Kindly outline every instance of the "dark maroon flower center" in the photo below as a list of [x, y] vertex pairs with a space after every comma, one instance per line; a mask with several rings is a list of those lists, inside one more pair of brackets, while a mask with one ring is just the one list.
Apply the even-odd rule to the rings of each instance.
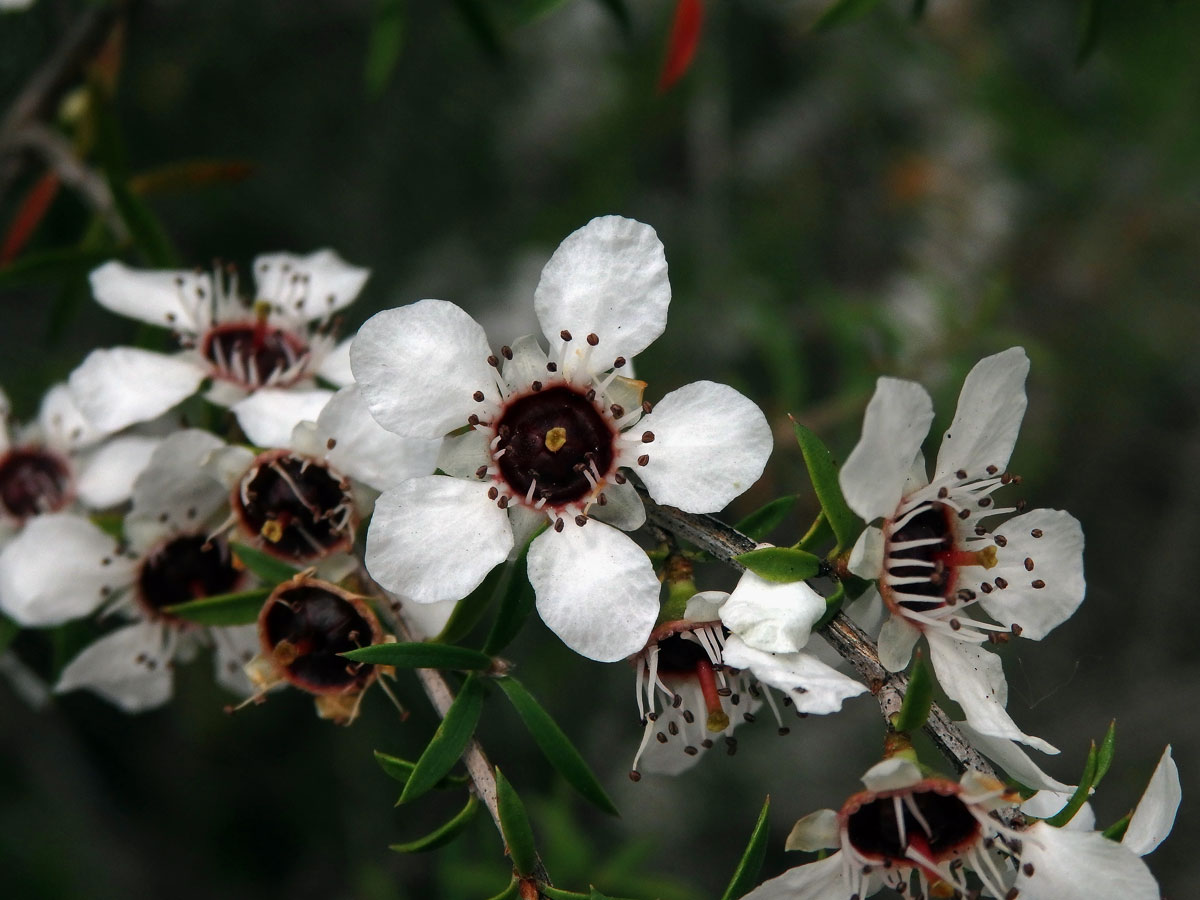
[[698, 664], [702, 663], [711, 665], [709, 654], [697, 641], [686, 638], [680, 633], [674, 633], [659, 640], [658, 671], [666, 675], [694, 675]]
[[607, 475], [615, 457], [615, 430], [585, 395], [564, 384], [523, 395], [512, 401], [503, 412], [495, 426], [499, 440], [496, 450], [500, 472], [515, 495], [526, 496], [532, 486], [534, 499], [542, 498], [552, 504], [565, 504], [582, 499], [593, 490], [596, 479]]
[[268, 384], [286, 386], [295, 382], [301, 376], [309, 354], [308, 346], [291, 332], [269, 326], [264, 322], [222, 324], [210, 329], [204, 336], [200, 349], [203, 356], [212, 364], [214, 376], [252, 389]]
[[353, 663], [337, 654], [372, 644], [378, 639], [379, 630], [373, 614], [360, 602], [355, 602], [316, 581], [290, 586], [278, 591], [268, 603], [260, 617], [260, 636], [265, 649], [292, 683], [312, 693], [343, 693], [363, 689], [375, 675], [371, 664]]
[[[937, 502], [924, 509], [890, 535], [887, 564], [889, 575], [894, 578], [921, 578], [898, 588], [907, 596], [895, 599], [897, 604], [918, 613], [942, 606], [954, 590], [957, 570], [951, 565], [954, 542], [954, 512], [948, 507]], [[890, 549], [895, 545], [911, 541], [929, 541], [921, 546], [896, 550]], [[905, 560], [913, 560], [912, 564], [905, 565]]]
[[51, 452], [38, 448], [14, 448], [0, 458], [0, 502], [9, 514], [19, 519], [63, 509], [71, 497], [71, 476], [65, 461]]
[[353, 537], [352, 513], [353, 503], [348, 484], [320, 461], [289, 454], [285, 451], [273, 451], [260, 457], [247, 473], [234, 493], [234, 505], [248, 531], [264, 538], [263, 548], [284, 559], [302, 561], [324, 556], [346, 545]]
[[142, 564], [138, 579], [138, 598], [143, 608], [154, 619], [171, 619], [170, 615], [162, 612], [165, 607], [232, 592], [241, 580], [243, 573], [236, 568], [228, 545], [219, 537], [209, 538], [203, 535], [184, 535], [170, 540], [148, 555]]
[[[846, 821], [849, 842], [858, 853], [870, 860], [906, 861], [906, 848], [912, 846], [923, 855], [928, 855], [935, 861], [944, 860], [977, 839], [982, 828], [963, 801], [951, 789], [954, 785], [946, 784], [947, 793], [940, 792], [925, 782], [926, 788], [917, 787], [909, 791], [891, 792], [867, 801], [850, 813]], [[900, 820], [897, 816], [897, 795], [904, 828], [904, 840], [901, 839]], [[916, 815], [910, 806], [915, 806], [921, 817]]]

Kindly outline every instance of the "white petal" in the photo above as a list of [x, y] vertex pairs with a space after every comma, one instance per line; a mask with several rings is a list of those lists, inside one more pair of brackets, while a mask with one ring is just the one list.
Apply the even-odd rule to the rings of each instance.
[[355, 383], [350, 362], [350, 348], [353, 342], [353, 336], [336, 344], [321, 360], [314, 373], [321, 378], [339, 387], [345, 387]]
[[[595, 368], [603, 371], [616, 357], [634, 358], [664, 331], [671, 294], [663, 246], [652, 228], [634, 220], [613, 216], [597, 218], [565, 238], [546, 265], [535, 292], [535, 310], [543, 331], [553, 347], [560, 345], [560, 331], [570, 330], [577, 346], [586, 346], [582, 340], [592, 332], [600, 338], [595, 352], [606, 364]], [[567, 361], [568, 374], [572, 365]]]
[[510, 557], [520, 552], [530, 540], [538, 528], [548, 523], [548, 517], [542, 512], [518, 504], [509, 506], [509, 521], [512, 528], [514, 541], [513, 550]]
[[1007, 465], [1017, 438], [1026, 407], [1025, 381], [1029, 370], [1029, 361], [1023, 348], [1015, 347], [980, 361], [966, 377], [952, 423], [944, 435], [935, 470], [935, 480], [962, 469], [972, 476], [983, 475], [989, 465], [1003, 470]]
[[121, 628], [101, 638], [82, 651], [62, 672], [55, 692], [61, 693], [80, 688], [91, 690], [128, 712], [138, 712], [161, 705], [170, 699], [173, 681], [170, 661], [164, 651], [164, 629], [162, 625], [143, 622]]
[[806, 851], [813, 852], [825, 849], [836, 849], [840, 846], [839, 831], [836, 811], [829, 809], [822, 809], [809, 814], [796, 822], [786, 839], [785, 850], [792, 851]]
[[534, 380], [544, 382], [552, 377], [547, 368], [548, 357], [535, 336], [525, 335], [514, 341], [510, 346], [513, 356], [503, 362], [502, 374], [510, 389], [516, 391], [526, 391]]
[[712, 622], [719, 621], [721, 608], [728, 599], [729, 593], [718, 591], [705, 591], [693, 595], [688, 601], [685, 607], [684, 619], [693, 622]]
[[[675, 776], [692, 767], [708, 751], [704, 744], [706, 740], [711, 744], [716, 734], [707, 731], [705, 725], [706, 706], [702, 691], [695, 677], [673, 677], [669, 675], [663, 678], [666, 685], [681, 697], [680, 707], [675, 707], [668, 703], [658, 709], [657, 718], [650, 728], [668, 738], [665, 742], [653, 739], [646, 743], [635, 766], [640, 773]], [[723, 735], [730, 737], [734, 729], [744, 721], [741, 713], [748, 712], [753, 715], [761, 706], [761, 701], [743, 695], [739, 707], [734, 707], [729, 698], [721, 698], [721, 707], [730, 722]], [[695, 747], [697, 754], [688, 754], [683, 749], [688, 746]], [[692, 714], [692, 722], [686, 721], [685, 710]]]
[[1018, 870], [1015, 885], [1022, 900], [1096, 900], [1100, 898], [1120, 898], [1124, 900], [1160, 900], [1158, 885], [1143, 861], [1124, 845], [1108, 839], [1098, 832], [1054, 828], [1040, 821], [1023, 833], [1022, 868]]
[[[422, 438], [406, 438], [383, 429], [369, 413], [356, 385], [338, 390], [317, 416], [318, 433], [323, 436], [321, 452], [335, 469], [378, 490], [384, 490], [408, 478], [433, 473], [441, 441]], [[330, 438], [334, 443], [332, 449], [327, 448]]]
[[968, 722], [980, 733], [1021, 742], [1049, 754], [1058, 754], [1057, 748], [1042, 739], [1022, 733], [1006, 711], [1007, 687], [1000, 658], [977, 645], [965, 643], [931, 629], [925, 632], [931, 659], [940, 685], [949, 697], [961, 706]]
[[645, 551], [621, 532], [601, 522], [591, 521], [583, 527], [569, 523], [562, 532], [546, 531], [532, 542], [527, 558], [528, 576], [535, 591], [537, 608], [545, 624], [574, 651], [600, 662], [613, 662], [635, 653], [645, 645], [658, 614], [660, 585]]
[[491, 461], [488, 449], [489, 438], [483, 430], [471, 429], [460, 434], [446, 437], [440, 443], [436, 460], [436, 467], [446, 474], [454, 477], [474, 479], [480, 466], [489, 465]]
[[1172, 757], [1171, 747], [1167, 746], [1132, 817], [1122, 843], [1140, 857], [1153, 851], [1171, 831], [1181, 800], [1181, 791], [1178, 769]]
[[748, 489], [760, 476], [772, 449], [773, 440], [770, 427], [760, 409], [752, 402], [729, 386], [701, 380], [687, 385], [666, 395], [634, 429], [638, 433], [652, 431], [654, 441], [644, 447], [650, 458], [646, 466], [636, 469], [656, 501], [693, 513], [715, 512]]
[[369, 270], [350, 265], [331, 250], [324, 249], [305, 256], [283, 253], [261, 255], [254, 260], [254, 269], [258, 299], [268, 300], [283, 307], [286, 312], [299, 315], [308, 320], [324, 318], [348, 305], [357, 297], [370, 274]]
[[231, 408], [250, 443], [261, 448], [285, 448], [289, 446], [293, 431], [299, 422], [316, 420], [333, 395], [330, 391], [321, 389], [303, 390], [288, 390], [276, 388], [261, 388], [234, 404]]
[[256, 454], [251, 450], [242, 446], [223, 446], [207, 449], [199, 458], [199, 467], [230, 491], [239, 483], [256, 458]]
[[872, 584], [857, 598], [844, 607], [845, 614], [860, 626], [864, 631], [877, 634], [891, 614], [887, 609], [877, 588]]
[[[825, 858], [790, 869], [779, 876], [765, 882], [744, 896], [742, 900], [849, 900], [856, 892], [856, 885], [848, 884], [844, 878], [844, 861], [839, 851]], [[862, 896], [868, 896], [878, 890], [879, 876], [872, 875], [867, 879], [868, 885]]]
[[[997, 530], [1005, 536], [1006, 546], [997, 549], [997, 566], [985, 571], [975, 566], [963, 571], [992, 581], [999, 575], [1007, 581], [1008, 588], [979, 594], [980, 604], [989, 615], [1002, 625], [1020, 624], [1023, 637], [1039, 640], [1073, 614], [1084, 598], [1085, 586], [1082, 557], [1084, 538], [1079, 521], [1064, 511], [1038, 509], [1008, 520]], [[1032, 586], [1036, 579], [1045, 585], [1040, 590]], [[1025, 564], [1026, 558], [1035, 562], [1031, 571]], [[1033, 531], [1041, 531], [1041, 538], [1032, 537]]]
[[99, 446], [81, 462], [76, 484], [79, 498], [89, 509], [102, 510], [123, 503], [131, 496], [134, 481], [146, 467], [154, 451], [161, 442], [159, 438], [128, 435], [115, 438]]
[[758, 680], [781, 691], [792, 700], [797, 712], [809, 714], [828, 714], [840, 710], [844, 700], [861, 694], [868, 690], [866, 686], [824, 664], [810, 654], [801, 652], [781, 654], [766, 653], [748, 646], [735, 634], [729, 637], [723, 655], [725, 663], [738, 669], [750, 669]]
[[839, 471], [839, 483], [849, 507], [867, 522], [892, 515], [899, 505], [905, 484], [933, 418], [932, 401], [923, 387], [911, 381], [881, 377], [864, 416], [862, 436]]
[[465, 424], [469, 415], [481, 406], [472, 397], [479, 390], [495, 403], [499, 397], [493, 368], [486, 362], [491, 352], [481, 325], [454, 304], [438, 300], [423, 300], [407, 306], [378, 313], [362, 326], [351, 348], [351, 365], [367, 406], [380, 425], [394, 433], [417, 437], [437, 438]]
[[412, 631], [415, 640], [426, 640], [433, 639], [442, 632], [457, 606], [458, 600], [449, 600], [432, 603], [401, 602], [399, 615]]
[[212, 628], [211, 633], [214, 645], [214, 674], [217, 682], [232, 693], [245, 697], [255, 693], [255, 687], [245, 673], [244, 666], [261, 650], [257, 624], [241, 626]]
[[43, 399], [39, 411], [38, 420], [48, 446], [64, 452], [71, 452], [95, 443], [108, 433], [97, 428], [85, 417], [76, 404], [67, 385], [61, 382], [51, 387]]
[[897, 672], [906, 668], [911, 658], [913, 648], [920, 636], [921, 631], [902, 616], [892, 614], [884, 621], [879, 632], [878, 651], [880, 662], [888, 671]]
[[1016, 743], [1010, 740], [983, 734], [965, 722], [958, 724], [970, 743], [985, 756], [1001, 767], [1008, 775], [1025, 786], [1036, 789], [1041, 793], [1057, 792], [1068, 794], [1073, 791], [1073, 787], [1058, 781], [1045, 773], [1032, 760]]
[[603, 490], [606, 500], [605, 505], [593, 505], [590, 510], [590, 514], [604, 522], [625, 531], [634, 531], [641, 527], [646, 521], [645, 507], [637, 491], [629, 481], [622, 484], [611, 482], [607, 483]]
[[884, 543], [882, 530], [874, 526], [867, 526], [860, 535], [852, 549], [848, 562], [848, 568], [851, 573], [869, 580], [877, 580], [883, 571]]
[[451, 477], [430, 475], [407, 480], [379, 496], [368, 532], [365, 560], [369, 573], [387, 589], [420, 604], [462, 599], [480, 584], [490, 570], [506, 558], [514, 543], [507, 513], [487, 498], [488, 485]]
[[874, 764], [862, 777], [862, 782], [868, 791], [878, 792], [908, 788], [922, 781], [923, 775], [917, 764], [903, 757], [893, 757]]
[[17, 623], [27, 627], [49, 626], [85, 616], [94, 611], [111, 591], [127, 585], [132, 578], [133, 564], [119, 553], [115, 540], [83, 517], [68, 512], [35, 517], [0, 553], [0, 608]]
[[206, 370], [189, 356], [171, 356], [131, 347], [93, 350], [71, 374], [68, 383], [75, 403], [86, 418], [97, 428], [109, 432], [155, 418], [193, 394], [206, 376]]
[[721, 622], [754, 649], [775, 653], [791, 653], [799, 650], [807, 644], [813, 626], [827, 610], [825, 600], [804, 582], [781, 584], [769, 582], [747, 570], [742, 575], [730, 598], [721, 609]]
[[126, 534], [136, 549], [145, 551], [168, 534], [194, 530], [218, 524], [213, 519], [224, 517], [229, 497], [229, 488], [216, 478], [206, 465], [209, 456], [225, 446], [219, 438], [201, 429], [187, 429], [168, 436], [152, 454], [149, 464], [133, 483], [132, 508], [125, 521]]
[[111, 261], [91, 272], [90, 278], [93, 294], [101, 305], [116, 313], [187, 334], [198, 334], [205, 326], [197, 315], [198, 306], [210, 304], [213, 293], [212, 277], [208, 274], [191, 271], [147, 271], [135, 270], [117, 261]]

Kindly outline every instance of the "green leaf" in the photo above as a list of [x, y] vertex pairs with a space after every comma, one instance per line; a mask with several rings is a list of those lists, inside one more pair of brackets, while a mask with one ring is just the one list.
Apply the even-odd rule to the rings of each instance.
[[151, 265], [160, 268], [174, 268], [178, 266], [178, 256], [157, 217], [145, 202], [132, 191], [126, 182], [111, 176], [108, 181], [116, 208], [129, 231], [135, 245]]
[[[386, 774], [402, 784], [406, 784], [416, 766], [416, 763], [378, 751], [374, 751], [374, 755], [377, 762]], [[467, 784], [469, 780], [466, 776], [458, 775], [448, 775], [434, 786], [440, 789]]]
[[590, 886], [587, 894], [562, 889], [543, 884], [539, 886], [539, 890], [550, 900], [626, 900], [626, 898], [620, 898], [600, 893], [595, 887]]
[[529, 877], [534, 870], [537, 858], [532, 829], [523, 803], [516, 792], [497, 766], [495, 772], [497, 790], [497, 802], [502, 832], [515, 870], [521, 877]]
[[823, 510], [818, 514], [806, 533], [795, 545], [797, 549], [808, 550], [825, 545], [835, 539], [833, 531]]
[[230, 547], [240, 562], [253, 574], [268, 585], [274, 586], [295, 577], [298, 573], [296, 569], [288, 564], [262, 551], [241, 543], [231, 542]]
[[524, 686], [513, 677], [504, 677], [496, 680], [514, 707], [541, 750], [560, 775], [582, 796], [598, 808], [613, 815], [620, 815], [583, 758], [553, 719]]
[[1075, 65], [1079, 67], [1083, 66], [1091, 56], [1097, 47], [1104, 22], [1102, 6], [1102, 0], [1084, 0], [1080, 33], [1080, 37], [1075, 57]]
[[443, 643], [457, 643], [467, 636], [479, 620], [486, 609], [500, 593], [508, 568], [507, 563], [493, 567], [479, 586], [466, 597], [457, 603], [450, 617], [437, 637], [437, 641]]
[[500, 606], [490, 632], [484, 643], [484, 652], [493, 655], [500, 652], [515, 638], [534, 609], [535, 595], [527, 573], [527, 554], [529, 545], [545, 528], [535, 532], [517, 557], [505, 565], [505, 570], [497, 590], [501, 597]]
[[1123, 839], [1132, 818], [1132, 812], [1130, 812], [1107, 828], [1102, 832], [1103, 836], [1114, 841], [1119, 842]]
[[1091, 788], [1096, 778], [1098, 755], [1096, 746], [1093, 741], [1090, 748], [1083, 772], [1076, 790], [1063, 808], [1059, 812], [1045, 820], [1048, 825], [1060, 828], [1067, 824], [1079, 810], [1089, 797]]
[[1115, 718], [1111, 722], [1098, 750], [1096, 774], [1092, 784], [1093, 790], [1098, 786], [1110, 767], [1115, 750]]
[[816, 576], [821, 571], [822, 559], [805, 551], [793, 548], [775, 547], [764, 547], [735, 556], [735, 560], [757, 575], [769, 581], [779, 583], [789, 583], [799, 581]]
[[511, 879], [509, 884], [503, 891], [488, 900], [519, 900], [521, 881], [514, 875]]
[[463, 753], [476, 727], [482, 710], [484, 695], [483, 686], [473, 673], [464, 682], [461, 689], [417, 763], [402, 791], [399, 803], [409, 802], [425, 794], [446, 776]]
[[4, 615], [0, 614], [0, 653], [8, 648], [19, 633], [20, 629], [19, 625]]
[[735, 524], [734, 528], [757, 542], [763, 541], [783, 521], [794, 506], [798, 498], [794, 494], [773, 500], [747, 516]]
[[470, 648], [430, 642], [415, 642], [411, 643], [384, 643], [367, 646], [340, 654], [356, 662], [405, 668], [421, 668], [467, 670], [486, 670], [491, 668], [493, 661], [489, 656]]
[[847, 23], [862, 17], [879, 5], [880, 0], [838, 0], [826, 9], [818, 19], [814, 26], [814, 31], [824, 31]]
[[256, 622], [266, 600], [273, 590], [270, 586], [246, 591], [218, 595], [164, 607], [163, 612], [187, 621], [203, 625], [223, 627], [251, 624]]
[[811, 630], [815, 632], [825, 627], [838, 613], [842, 607], [844, 598], [846, 594], [846, 588], [845, 584], [839, 582], [832, 593], [825, 598], [826, 606], [826, 610]]
[[369, 96], [376, 99], [382, 94], [401, 55], [406, 34], [406, 0], [375, 0], [364, 73]]
[[736, 900], [748, 892], [756, 885], [766, 852], [768, 833], [768, 816], [770, 799], [769, 794], [765, 800], [747, 846], [723, 895], [721, 900]]
[[450, 842], [462, 832], [473, 819], [480, 801], [472, 794], [463, 809], [450, 820], [434, 831], [423, 837], [410, 842], [390, 845], [389, 849], [398, 852], [407, 853], [427, 851], [440, 847]]
[[928, 716], [933, 699], [934, 681], [930, 667], [921, 650], [917, 649], [912, 670], [909, 676], [907, 689], [900, 709], [893, 721], [894, 728], [901, 732], [913, 732], [923, 727]]
[[837, 541], [836, 551], [851, 546], [864, 525], [847, 505], [839, 485], [837, 467], [829, 450], [813, 432], [793, 419], [794, 431], [805, 461], [812, 484]]

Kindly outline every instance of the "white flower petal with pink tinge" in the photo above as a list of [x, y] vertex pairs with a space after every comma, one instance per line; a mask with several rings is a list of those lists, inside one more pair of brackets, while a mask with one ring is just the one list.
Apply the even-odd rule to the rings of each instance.
[[734, 633], [729, 638], [723, 651], [723, 663], [738, 669], [749, 669], [759, 681], [781, 691], [792, 700], [797, 712], [808, 714], [829, 714], [840, 710], [845, 699], [861, 695], [868, 690], [866, 686], [824, 664], [810, 654], [801, 652], [781, 654], [771, 654], [750, 647]]
[[0, 553], [0, 609], [21, 626], [40, 627], [55, 625], [90, 614], [105, 600], [109, 592], [127, 585], [133, 577], [133, 563], [119, 553], [115, 540], [85, 518], [69, 513], [59, 513], [35, 517]]
[[208, 307], [213, 296], [213, 285], [211, 274], [184, 270], [172, 271], [146, 271], [133, 269], [118, 261], [110, 261], [91, 272], [89, 278], [94, 296], [101, 305], [115, 313], [193, 336], [207, 328], [209, 323], [198, 318], [197, 311]]
[[595, 661], [612, 662], [630, 656], [643, 648], [658, 616], [660, 585], [647, 555], [629, 536], [594, 519], [582, 527], [569, 522], [561, 533], [549, 529], [531, 543], [527, 558], [528, 577], [535, 590], [537, 609], [546, 625], [576, 652]]
[[350, 363], [350, 348], [353, 342], [353, 336], [336, 344], [320, 362], [314, 374], [325, 380], [339, 387], [346, 387], [354, 383], [354, 378]]
[[627, 480], [623, 485], [614, 481], [606, 484], [603, 489], [606, 501], [604, 505], [594, 504], [588, 514], [624, 531], [635, 531], [646, 522], [645, 506], [633, 485]]
[[380, 425], [395, 433], [415, 437], [438, 438], [466, 424], [468, 416], [480, 406], [472, 397], [479, 390], [494, 403], [499, 401], [495, 370], [486, 362], [491, 353], [483, 328], [463, 310], [451, 303], [432, 299], [377, 313], [361, 327], [351, 348], [351, 366], [367, 406]]
[[976, 644], [963, 642], [930, 628], [925, 633], [932, 663], [940, 685], [949, 697], [961, 706], [968, 722], [980, 733], [1017, 741], [1051, 755], [1059, 753], [1058, 749], [1042, 739], [1022, 733], [1005, 710], [1008, 690], [1000, 657]]
[[879, 631], [878, 644], [878, 652], [881, 665], [890, 672], [899, 672], [906, 668], [911, 658], [913, 649], [921, 634], [919, 629], [902, 616], [892, 614], [884, 621]]
[[126, 535], [136, 551], [144, 552], [166, 537], [181, 532], [192, 532], [216, 524], [211, 521], [228, 502], [230, 490], [212, 474], [207, 464], [210, 455], [226, 450], [224, 443], [211, 433], [198, 429], [187, 429], [168, 436], [154, 452], [147, 466], [133, 483], [132, 508], [125, 521]]
[[83, 414], [97, 429], [112, 432], [136, 423], [154, 419], [195, 393], [206, 374], [204, 368], [188, 356], [171, 356], [131, 347], [93, 350], [70, 375], [68, 383], [75, 403]]
[[1023, 348], [1015, 347], [984, 359], [975, 365], [965, 379], [953, 420], [943, 438], [935, 469], [935, 481], [963, 469], [972, 477], [985, 476], [988, 465], [1002, 471], [1006, 468], [1016, 441], [1027, 403], [1025, 384], [1029, 369], [1029, 361]]
[[250, 443], [261, 448], [285, 448], [289, 446], [293, 431], [299, 422], [316, 420], [334, 393], [323, 389], [291, 390], [276, 388], [261, 388], [234, 404], [231, 408]]
[[[631, 431], [631, 435], [652, 432], [654, 437], [641, 451], [649, 455], [648, 465], [635, 468], [656, 501], [693, 513], [717, 512], [750, 487], [760, 477], [773, 447], [773, 437], [765, 416], [754, 403], [729, 386], [706, 381], [693, 382], [666, 395]], [[636, 457], [639, 451], [625, 451]]]
[[115, 438], [101, 445], [91, 452], [80, 462], [76, 485], [79, 498], [85, 506], [93, 510], [104, 510], [129, 500], [135, 480], [147, 466], [154, 451], [161, 442], [160, 438], [128, 435]]
[[139, 712], [159, 706], [170, 699], [173, 685], [172, 668], [164, 650], [165, 628], [160, 624], [142, 622], [121, 628], [101, 638], [86, 648], [66, 666], [55, 689], [58, 694], [77, 689], [91, 690], [128, 712]]
[[[663, 333], [671, 295], [664, 249], [653, 228], [637, 221], [616, 216], [605, 216], [593, 220], [564, 239], [544, 268], [535, 293], [535, 312], [552, 349], [561, 345], [560, 332], [570, 331], [576, 348], [586, 347], [584, 340], [588, 334], [596, 334], [600, 340], [593, 354], [604, 362], [591, 371], [606, 370], [617, 357], [633, 358]], [[567, 359], [565, 375], [573, 372], [573, 360]]]
[[441, 440], [436, 459], [436, 467], [446, 474], [454, 477], [475, 479], [479, 467], [492, 465], [488, 449], [488, 435], [480, 429], [470, 429], [460, 434], [449, 436]]
[[67, 385], [62, 382], [50, 388], [43, 399], [39, 409], [38, 422], [47, 446], [58, 451], [71, 452], [95, 443], [104, 437], [107, 432], [98, 429], [85, 417], [76, 404]]
[[258, 299], [267, 300], [282, 307], [288, 313], [310, 320], [322, 319], [345, 307], [357, 297], [370, 274], [369, 270], [348, 264], [332, 250], [323, 249], [304, 256], [288, 253], [267, 254], [256, 257], [253, 266]]
[[491, 569], [505, 559], [513, 546], [513, 534], [507, 513], [487, 497], [488, 485], [440, 475], [413, 478], [388, 490], [378, 498], [367, 538], [365, 561], [368, 571], [384, 588], [419, 604], [462, 599], [480, 584]]
[[1017, 871], [1015, 886], [1021, 900], [1098, 900], [1104, 898], [1127, 900], [1159, 900], [1160, 894], [1156, 881], [1140, 857], [1120, 843], [1107, 839], [1099, 832], [1055, 828], [1039, 821], [1022, 834], [1021, 866]]
[[804, 582], [780, 584], [767, 581], [749, 570], [742, 574], [736, 587], [720, 610], [721, 621], [729, 630], [742, 638], [752, 648], [773, 653], [793, 653], [803, 648], [808, 642], [812, 628], [827, 609], [824, 599]]
[[1121, 842], [1140, 857], [1153, 851], [1171, 831], [1181, 802], [1181, 789], [1177, 765], [1173, 760], [1171, 748], [1168, 744], [1134, 813]]
[[[774, 879], [768, 880], [744, 896], [741, 900], [849, 900], [855, 893], [858, 877], [855, 873], [855, 884], [847, 883], [844, 877], [845, 870], [844, 861], [839, 850], [825, 858], [790, 869]], [[878, 890], [880, 882], [878, 875], [873, 874], [868, 877], [865, 897]]]
[[[1074, 788], [1056, 780], [1041, 770], [1023, 750], [1012, 740], [985, 735], [973, 728], [968, 722], [957, 723], [972, 745], [984, 755], [997, 764], [1010, 776], [1023, 785], [1038, 790], [1039, 795], [1051, 792], [1070, 793]], [[1050, 813], [1056, 812], [1064, 804], [1060, 805]]]
[[932, 401], [924, 388], [914, 382], [881, 376], [865, 412], [861, 438], [839, 471], [839, 483], [849, 507], [868, 523], [880, 517], [890, 517], [897, 511], [910, 472], [933, 419]]

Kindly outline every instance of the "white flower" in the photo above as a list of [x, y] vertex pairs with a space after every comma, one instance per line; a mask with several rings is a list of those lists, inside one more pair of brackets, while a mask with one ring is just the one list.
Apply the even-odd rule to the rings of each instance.
[[634, 467], [656, 500], [693, 512], [717, 511], [759, 478], [771, 448], [771, 432], [762, 412], [733, 388], [709, 382], [691, 383], [667, 395], [652, 411], [642, 398], [643, 384], [621, 376], [620, 371], [664, 330], [670, 294], [664, 250], [651, 227], [627, 219], [605, 216], [567, 237], [547, 264], [535, 293], [535, 310], [551, 348], [548, 356], [533, 337], [522, 338], [493, 356], [482, 328], [456, 305], [431, 299], [377, 314], [364, 325], [351, 348], [351, 365], [369, 410], [383, 427], [402, 435], [446, 438], [437, 475], [408, 480], [379, 497], [367, 539], [366, 566], [383, 586], [423, 604], [465, 597], [543, 522], [554, 525], [530, 545], [527, 568], [541, 618], [575, 651], [599, 661], [615, 661], [642, 649], [658, 615], [659, 582], [645, 553], [618, 529], [635, 530], [645, 521], [642, 504], [622, 469]]
[[216, 645], [216, 679], [232, 691], [249, 694], [251, 687], [241, 670], [258, 645], [254, 627], [201, 628], [164, 613], [163, 607], [242, 589], [247, 578], [222, 538], [210, 536], [212, 527], [228, 517], [228, 491], [203, 470], [204, 457], [222, 443], [206, 431], [181, 431], [164, 440], [134, 485], [132, 510], [125, 518], [128, 553], [89, 520], [66, 512], [36, 518], [0, 555], [0, 592], [22, 613], [19, 621], [32, 625], [49, 625], [86, 615], [102, 606], [136, 619], [92, 643], [63, 669], [56, 691], [88, 688], [130, 712], [143, 710], [165, 703], [172, 691], [172, 662], [189, 659], [203, 642]]
[[259, 256], [253, 263], [257, 290], [252, 304], [239, 296], [236, 272], [138, 271], [112, 260], [91, 273], [92, 289], [99, 303], [112, 311], [174, 331], [185, 351], [172, 356], [131, 347], [94, 350], [68, 380], [76, 403], [90, 422], [111, 431], [156, 417], [193, 394], [207, 378], [213, 381], [207, 399], [231, 407], [247, 437], [258, 446], [279, 446], [286, 442], [297, 421], [315, 418], [332, 393], [314, 386], [315, 376], [340, 386], [351, 382], [346, 357], [348, 342], [335, 346], [332, 316], [355, 299], [369, 274], [366, 270], [348, 265], [329, 249], [302, 257], [284, 253]]
[[[920, 448], [933, 417], [931, 400], [920, 384], [882, 377], [865, 415], [862, 437], [840, 472], [840, 482], [849, 506], [867, 522], [882, 518], [881, 527], [868, 527], [852, 550], [848, 566], [855, 574], [878, 581], [879, 594], [890, 615], [879, 634], [880, 660], [891, 671], [905, 668], [917, 638], [926, 636], [933, 665], [944, 691], [962, 707], [969, 723], [981, 734], [1020, 741], [1050, 753], [1057, 752], [1049, 743], [1022, 733], [1006, 712], [1007, 689], [1000, 658], [984, 650], [980, 644], [1018, 634], [1037, 641], [1070, 616], [1082, 601], [1085, 587], [1082, 566], [1083, 535], [1078, 522], [1066, 512], [1041, 509], [1015, 516], [988, 530], [981, 522], [1019, 509], [996, 507], [991, 494], [1014, 479], [1005, 472], [1026, 406], [1024, 385], [1029, 363], [1022, 348], [1013, 348], [980, 361], [966, 377], [953, 421], [944, 436], [931, 482], [927, 477]], [[999, 625], [973, 618], [967, 610], [980, 607]]]
[[905, 895], [934, 897], [973, 896], [980, 889], [984, 896], [1009, 900], [1093, 900], [1103, 897], [1119, 897], [1123, 900], [1159, 900], [1158, 886], [1146, 866], [1129, 848], [1096, 832], [1054, 828], [1041, 821], [1021, 829], [1004, 826], [991, 813], [1020, 801], [999, 782], [968, 769], [959, 782], [924, 776], [916, 764], [898, 756], [877, 764], [862, 778], [867, 789], [849, 798], [838, 811], [822, 810], [798, 821], [787, 841], [787, 850], [838, 850], [824, 859], [796, 867], [752, 890], [744, 900], [851, 900], [866, 897], [887, 886]]
[[[772, 584], [747, 571], [732, 594], [716, 591], [697, 593], [689, 601], [682, 619], [657, 626], [645, 648], [634, 658], [638, 712], [645, 730], [629, 776], [638, 781], [642, 772], [677, 774], [713, 744], [715, 735], [722, 735], [730, 755], [737, 749], [732, 730], [743, 721], [751, 721], [764, 700], [771, 710], [781, 735], [787, 733], [773, 689], [782, 692], [782, 706], [791, 706], [800, 715], [838, 712], [844, 700], [865, 693], [868, 688], [799, 649], [806, 643], [811, 629], [827, 608], [823, 599], [804, 583]], [[782, 630], [777, 625], [782, 612], [790, 627]]]

